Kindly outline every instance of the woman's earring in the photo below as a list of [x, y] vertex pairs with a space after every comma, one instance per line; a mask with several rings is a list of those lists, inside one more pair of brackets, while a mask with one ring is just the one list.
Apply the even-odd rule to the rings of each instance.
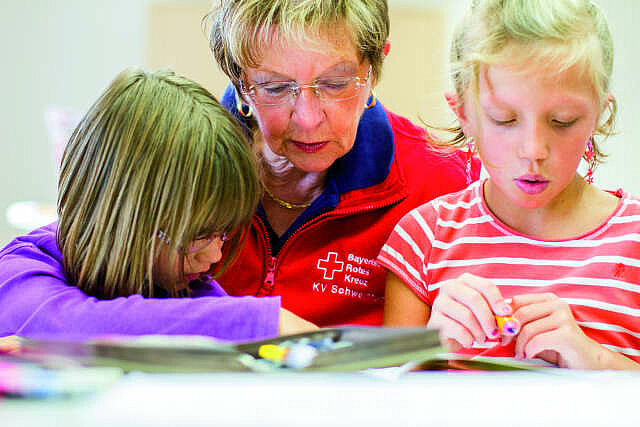
[[584, 157], [588, 165], [588, 170], [586, 176], [586, 182], [589, 184], [593, 184], [594, 180], [593, 173], [594, 175], [594, 169], [596, 164], [595, 159], [595, 153], [593, 145], [593, 137], [590, 137], [587, 143], [585, 152]]
[[466, 159], [466, 163], [467, 185], [471, 184], [472, 180], [472, 164], [474, 149], [474, 140], [472, 136], [466, 139], [467, 150], [465, 155]]
[[241, 102], [241, 99], [236, 90], [235, 94], [236, 102], [236, 106], [237, 110], [242, 117], [248, 118], [252, 116], [252, 110], [250, 106]]
[[377, 102], [377, 98], [375, 93], [373, 89], [371, 90], [371, 94], [366, 104], [365, 105], [365, 109], [369, 109], [374, 107], [375, 106]]

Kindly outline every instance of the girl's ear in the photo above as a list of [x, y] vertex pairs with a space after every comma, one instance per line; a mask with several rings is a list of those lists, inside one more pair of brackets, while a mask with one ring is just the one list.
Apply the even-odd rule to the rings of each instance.
[[463, 106], [458, 95], [452, 92], [445, 92], [444, 96], [449, 106], [458, 119], [462, 122], [463, 120], [466, 121], [466, 119]]
[[603, 105], [601, 113], [608, 109], [609, 108], [615, 108], [615, 105], [616, 101], [614, 95], [610, 93], [607, 98], [607, 102]]
[[464, 107], [460, 97], [456, 93], [450, 92], [446, 92], [444, 95], [447, 102], [449, 106], [453, 112], [456, 116], [460, 125], [465, 133], [468, 126], [468, 122]]
[[383, 52], [385, 56], [386, 57], [387, 57], [390, 51], [391, 44], [389, 39], [388, 38], [385, 42], [384, 49], [383, 47]]

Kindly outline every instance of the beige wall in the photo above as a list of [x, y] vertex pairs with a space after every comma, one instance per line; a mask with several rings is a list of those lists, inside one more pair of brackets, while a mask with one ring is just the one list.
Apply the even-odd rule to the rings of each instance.
[[151, 69], [164, 68], [170, 68], [179, 74], [184, 75], [200, 83], [215, 95], [220, 96], [227, 84], [228, 80], [218, 69], [210, 52], [206, 35], [201, 28], [201, 21], [209, 9], [210, 1], [204, 1], [184, 2], [175, 1], [152, 4], [149, 9], [148, 62]]
[[[446, 43], [442, 35], [447, 33], [444, 7], [409, 7], [405, 6], [390, 9], [391, 29], [391, 51], [383, 70], [383, 77], [376, 90], [379, 97], [388, 108], [415, 121], [420, 117], [436, 120], [441, 120], [444, 104], [442, 96], [446, 82], [446, 57], [444, 53]], [[208, 47], [206, 36], [200, 25], [202, 17], [207, 13], [210, 1], [198, 2], [165, 2], [151, 5], [149, 13], [149, 63], [152, 68], [170, 68], [199, 82], [219, 97], [229, 81], [218, 69]], [[427, 43], [432, 47], [424, 48]]]
[[119, 71], [131, 65], [145, 66], [144, 53], [147, 49], [146, 45], [148, 0], [59, 0], [0, 0], [0, 51], [2, 55], [0, 79], [3, 83], [0, 105], [0, 247], [13, 238], [28, 231], [8, 221], [6, 212], [11, 203], [30, 200], [51, 205], [55, 203], [57, 186], [49, 134], [45, 122], [45, 112], [53, 107], [84, 113]]
[[411, 8], [407, 7], [395, 8], [390, 9], [391, 30], [390, 35], [391, 49], [383, 70], [383, 77], [376, 91], [387, 108], [416, 122], [421, 117], [430, 122], [441, 120], [446, 107], [443, 96], [447, 83], [446, 42], [444, 34], [447, 34], [444, 8]]

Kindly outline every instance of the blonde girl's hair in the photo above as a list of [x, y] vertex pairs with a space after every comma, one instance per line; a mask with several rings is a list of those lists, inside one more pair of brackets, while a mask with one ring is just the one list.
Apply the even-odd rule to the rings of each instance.
[[[560, 73], [575, 66], [590, 81], [601, 105], [607, 106], [608, 118], [604, 120], [600, 119], [595, 134], [606, 138], [612, 134], [617, 110], [615, 99], [610, 98], [610, 83], [613, 65], [613, 44], [604, 13], [590, 0], [474, 0], [466, 15], [455, 30], [451, 48], [451, 69], [453, 84], [460, 100], [469, 91], [477, 98], [481, 70], [491, 65], [518, 65], [531, 61], [538, 64], [544, 64], [550, 72]], [[459, 125], [448, 129], [456, 134], [448, 143], [456, 147], [464, 147], [466, 137]], [[600, 163], [605, 156], [594, 139], [595, 160]]]
[[203, 28], [208, 29], [210, 47], [218, 64], [224, 73], [229, 77], [239, 93], [242, 70], [247, 67], [255, 67], [260, 64], [262, 52], [277, 40], [315, 42], [321, 34], [331, 33], [342, 26], [346, 28], [362, 59], [367, 59], [371, 65], [373, 76], [376, 81], [380, 79], [384, 53], [384, 47], [389, 35], [389, 23], [387, 0], [214, 0], [214, 8], [203, 18]]
[[[211, 233], [237, 230], [247, 225], [257, 205], [261, 192], [254, 159], [243, 133], [234, 119], [209, 92], [194, 82], [168, 71], [147, 72], [134, 68], [122, 71], [89, 110], [71, 136], [63, 156], [59, 184], [58, 207], [59, 219], [57, 241], [64, 257], [64, 266], [69, 279], [88, 294], [103, 298], [140, 294], [153, 297], [153, 266], [163, 245], [170, 245], [170, 264], [179, 263], [179, 274], [169, 286], [169, 294], [177, 296], [175, 283], [183, 274], [184, 250], [193, 240]], [[237, 232], [230, 243], [230, 252], [221, 270], [234, 258], [244, 233]], [[157, 237], [160, 230], [169, 238], [169, 244]]]

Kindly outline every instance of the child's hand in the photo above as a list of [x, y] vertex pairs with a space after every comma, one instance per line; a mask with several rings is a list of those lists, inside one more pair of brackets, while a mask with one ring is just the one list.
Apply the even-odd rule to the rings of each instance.
[[309, 322], [302, 318], [283, 308], [280, 309], [279, 335], [288, 335], [306, 332], [308, 332], [319, 329], [317, 326], [310, 322]]
[[12, 335], [13, 336], [0, 337], [0, 353], [11, 354], [17, 354], [20, 352], [21, 344], [20, 338], [16, 336]]
[[561, 367], [580, 369], [591, 369], [597, 367], [598, 357], [604, 349], [598, 343], [586, 336], [577, 323], [567, 303], [551, 293], [530, 294], [513, 297], [512, 304], [514, 315], [522, 326], [519, 334], [516, 339], [515, 354], [517, 358], [530, 358], [537, 357]]
[[442, 283], [438, 296], [435, 300], [431, 310], [428, 327], [439, 328], [442, 342], [448, 344], [450, 351], [456, 351], [461, 347], [471, 347], [474, 341], [480, 343], [486, 342], [488, 338], [495, 339], [500, 335], [496, 322], [495, 315], [508, 316], [512, 314], [512, 309], [505, 301], [497, 287], [494, 283], [488, 280], [471, 274], [465, 273], [457, 279], [447, 281]]

